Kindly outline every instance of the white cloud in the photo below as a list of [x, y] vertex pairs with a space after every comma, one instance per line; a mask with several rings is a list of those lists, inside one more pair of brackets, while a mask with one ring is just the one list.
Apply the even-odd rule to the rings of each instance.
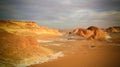
[[[0, 3], [0, 18], [8, 19], [27, 20], [34, 20], [39, 21], [39, 24], [44, 24], [42, 25], [48, 24], [46, 25], [52, 26], [52, 23], [61, 24], [63, 27], [66, 24], [72, 25], [76, 26], [74, 24], [78, 25], [79, 24], [87, 25], [86, 23], [90, 24], [94, 24], [95, 22], [99, 22], [99, 24], [103, 24], [104, 22], [108, 22], [109, 24], [113, 24], [115, 21], [115, 24], [118, 24], [120, 21], [120, 12], [118, 11], [111, 11], [115, 9], [113, 8], [119, 8], [117, 7], [110, 7], [107, 5], [101, 2], [98, 2], [98, 0], [27, 0], [11, 1], [7, 0], [3, 1], [1, 0]], [[112, 8], [108, 11], [105, 11], [105, 8], [106, 6], [110, 8]], [[104, 7], [101, 8], [102, 3], [105, 7]], [[95, 11], [97, 10], [101, 10], [101, 9], [104, 11]], [[56, 27], [58, 27], [57, 25]], [[7, 1], [9, 2], [6, 2]]]
[[109, 20], [120, 19], [120, 12], [116, 11], [107, 11], [99, 12], [94, 10], [88, 9], [79, 9], [81, 10], [76, 10], [74, 11], [65, 18], [69, 20], [72, 19], [80, 21], [87, 20], [92, 20], [90, 21], [95, 20]]
[[63, 0], [61, 4], [66, 5], [71, 5], [72, 3], [72, 1], [70, 0]]

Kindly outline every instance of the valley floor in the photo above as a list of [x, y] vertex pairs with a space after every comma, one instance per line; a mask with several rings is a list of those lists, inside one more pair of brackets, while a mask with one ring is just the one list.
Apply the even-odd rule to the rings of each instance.
[[[103, 41], [87, 40], [83, 39], [79, 40], [74, 39], [68, 40], [67, 38], [63, 37], [58, 37], [54, 38], [50, 38], [42, 40], [38, 40], [39, 44], [45, 47], [49, 48], [55, 51], [56, 52], [60, 52], [64, 54], [63, 56], [57, 59], [52, 60], [41, 64], [37, 64], [29, 66], [30, 67], [120, 67], [120, 44], [117, 40], [117, 42], [107, 41]], [[114, 38], [115, 36], [120, 40], [117, 36], [120, 36], [118, 35], [113, 35]]]

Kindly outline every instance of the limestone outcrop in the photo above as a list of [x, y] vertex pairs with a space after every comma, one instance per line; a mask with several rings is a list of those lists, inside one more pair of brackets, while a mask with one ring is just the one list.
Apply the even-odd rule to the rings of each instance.
[[45, 48], [39, 45], [35, 37], [34, 39], [32, 36], [24, 36], [18, 35], [11, 33], [8, 32], [2, 29], [0, 29], [0, 67], [23, 67], [36, 63], [40, 62], [38, 63], [41, 63], [46, 61], [51, 57], [49, 56], [53, 55], [53, 51], [47, 48]]
[[92, 27], [88, 27], [87, 29], [77, 28], [79, 29], [75, 29], [69, 34], [75, 34], [82, 37], [89, 39], [96, 40], [102, 40], [110, 37], [106, 31], [100, 28], [94, 26], [90, 26]]
[[110, 27], [105, 30], [108, 32], [114, 32], [112, 33], [116, 32], [120, 32], [120, 26], [112, 26], [114, 27]]
[[32, 64], [38, 63], [42, 63], [47, 61], [54, 56], [55, 52], [53, 50], [46, 48], [42, 46], [38, 43], [38, 36], [43, 36], [48, 35], [57, 36], [62, 34], [57, 30], [55, 29], [46, 28], [48, 27], [38, 26], [36, 22], [26, 21], [21, 21], [5, 20], [0, 20], [0, 67], [24, 67], [28, 66]]
[[54, 29], [53, 29], [41, 26], [38, 26], [36, 22], [28, 21], [20, 21], [6, 20], [0, 20], [0, 29], [3, 29], [9, 32], [17, 34], [28, 35], [40, 35], [44, 34], [49, 35], [60, 35], [62, 34], [58, 31], [60, 30]]

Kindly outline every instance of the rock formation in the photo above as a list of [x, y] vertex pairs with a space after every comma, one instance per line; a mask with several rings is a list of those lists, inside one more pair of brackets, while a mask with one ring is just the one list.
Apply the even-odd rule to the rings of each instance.
[[71, 34], [75, 34], [79, 36], [84, 37], [88, 39], [97, 40], [102, 40], [110, 37], [108, 36], [110, 35], [106, 34], [108, 33], [103, 30], [97, 27], [93, 26], [92, 26], [86, 29], [79, 28], [72, 31]]
[[83, 37], [88, 38], [93, 35], [93, 31], [84, 29], [83, 28], [79, 28], [74, 30], [73, 29], [73, 33], [78, 35], [79, 36]]
[[23, 21], [19, 21], [5, 20], [0, 20], [0, 29], [4, 29], [9, 32], [17, 34], [28, 35], [40, 35], [44, 34], [51, 35], [61, 35], [61, 34], [58, 30], [54, 29], [46, 28], [48, 27], [39, 26], [35, 23], [37, 22], [33, 22], [27, 21], [29, 22], [25, 21], [27, 22]]
[[21, 21], [5, 20], [0, 20], [0, 67], [23, 67], [36, 63], [41, 63], [47, 61], [48, 61], [48, 59], [53, 57], [54, 56], [54, 52], [51, 50], [47, 48], [40, 46], [38, 42], [37, 43], [37, 38], [33, 37], [36, 36], [50, 35], [57, 36], [62, 34], [58, 31], [58, 30], [40, 26], [37, 25], [36, 22], [29, 22]]
[[91, 36], [90, 35], [90, 39], [94, 39], [97, 40], [97, 39], [101, 40], [106, 39], [110, 37], [107, 32], [100, 28], [93, 26], [92, 26], [87, 29], [93, 31], [94, 34]]
[[120, 32], [120, 26], [112, 26], [114, 27], [110, 27], [105, 30], [108, 32]]
[[0, 67], [23, 67], [36, 63], [41, 62], [41, 63], [48, 60], [53, 53], [53, 51], [49, 49], [43, 47], [39, 45], [36, 39], [37, 38], [34, 38], [30, 36], [24, 36], [18, 35], [4, 31], [3, 29], [0, 29]]

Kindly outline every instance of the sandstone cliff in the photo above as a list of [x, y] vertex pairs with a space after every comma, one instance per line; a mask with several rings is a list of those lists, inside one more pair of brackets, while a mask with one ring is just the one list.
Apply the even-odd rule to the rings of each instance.
[[37, 43], [37, 38], [33, 36], [41, 36], [39, 37], [46, 35], [48, 35], [57, 36], [62, 34], [57, 30], [55, 29], [46, 28], [48, 27], [39, 26], [35, 23], [37, 22], [29, 22], [21, 21], [5, 20], [0, 20], [0, 67], [24, 67], [32, 64], [46, 62], [44, 61], [48, 61], [48, 59], [53, 57], [55, 53], [51, 50], [47, 48], [45, 48], [39, 45], [38, 41]]
[[14, 34], [7, 32], [2, 29], [0, 29], [0, 67], [23, 67], [36, 63], [41, 62], [41, 63], [49, 59], [50, 57], [53, 53], [53, 51], [49, 49], [43, 47], [39, 45], [36, 39], [37, 38], [34, 38], [30, 36], [23, 36]]
[[61, 35], [61, 34], [58, 30], [54, 29], [46, 28], [48, 27], [39, 26], [35, 23], [37, 22], [33, 22], [27, 21], [29, 22], [25, 21], [27, 22], [23, 21], [19, 21], [5, 20], [0, 20], [0, 29], [3, 29], [9, 32], [18, 34], [27, 35], [31, 35], [29, 34], [34, 35], [40, 35], [44, 34], [51, 35]]

